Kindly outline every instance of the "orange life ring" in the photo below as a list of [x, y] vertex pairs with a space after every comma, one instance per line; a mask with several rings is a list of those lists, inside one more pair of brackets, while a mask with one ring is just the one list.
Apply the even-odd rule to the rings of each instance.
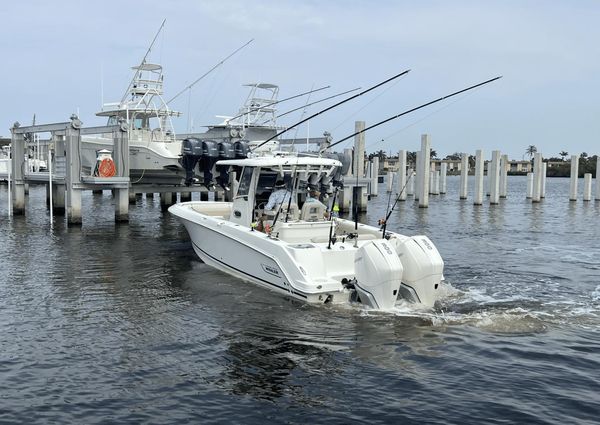
[[113, 177], [116, 173], [116, 168], [114, 162], [111, 158], [105, 158], [100, 161], [100, 162], [98, 166], [98, 176], [101, 177]]

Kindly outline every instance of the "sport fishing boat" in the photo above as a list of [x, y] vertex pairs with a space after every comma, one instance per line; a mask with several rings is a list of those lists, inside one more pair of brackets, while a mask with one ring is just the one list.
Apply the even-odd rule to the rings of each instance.
[[[106, 103], [96, 115], [107, 118], [107, 125], [115, 125], [123, 121], [127, 126], [128, 130], [130, 177], [132, 183], [149, 184], [181, 184], [186, 173], [180, 163], [181, 151], [181, 141], [177, 140], [171, 118], [181, 116], [180, 112], [171, 110], [163, 98], [163, 74], [161, 65], [143, 62], [141, 65], [133, 67], [134, 76], [125, 94], [120, 102]], [[97, 137], [87, 136], [82, 137], [82, 163], [92, 171], [96, 163], [98, 150], [112, 149], [113, 143], [112, 134], [105, 134]]]
[[[426, 236], [406, 236], [335, 216], [335, 202], [340, 183], [337, 179], [342, 164], [338, 159], [279, 152], [261, 155], [250, 153], [246, 158], [222, 160], [215, 163], [223, 172], [235, 170], [239, 179], [233, 180], [234, 194], [232, 202], [191, 201], [170, 206], [169, 211], [183, 222], [190, 236], [193, 248], [202, 261], [209, 265], [239, 278], [272, 290], [289, 297], [311, 303], [328, 304], [358, 303], [368, 308], [384, 310], [391, 309], [400, 297], [430, 307], [434, 306], [443, 278], [443, 261], [432, 241]], [[265, 210], [277, 180], [284, 180], [291, 195], [273, 210]], [[308, 188], [317, 185], [327, 197], [328, 209], [323, 203], [306, 202]]]

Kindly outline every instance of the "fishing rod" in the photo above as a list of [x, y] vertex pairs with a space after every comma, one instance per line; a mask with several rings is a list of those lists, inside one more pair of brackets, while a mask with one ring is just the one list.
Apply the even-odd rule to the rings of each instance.
[[279, 118], [286, 115], [299, 110], [313, 105], [342, 95], [347, 94], [360, 89], [360, 87], [353, 89], [339, 93], [311, 103], [305, 105], [291, 110], [276, 116], [276, 118]]
[[288, 220], [291, 206], [292, 202], [292, 196], [294, 196], [295, 188], [297, 193], [297, 191], [298, 177], [295, 171], [296, 171], [296, 166], [294, 169], [294, 178], [292, 182], [292, 189], [288, 202], [287, 210], [286, 211], [285, 221], [287, 224]]
[[134, 82], [142, 71], [141, 68], [146, 62], [146, 60], [152, 48], [164, 26], [166, 22], [166, 19], [164, 19], [152, 41], [145, 54], [142, 60], [137, 68], [137, 70], [129, 84], [127, 89], [121, 101], [122, 104], [125, 101]]
[[[388, 199], [386, 209], [386, 217], [388, 216], [388, 212], [389, 212], [392, 190], [390, 190], [388, 195]], [[393, 187], [394, 178], [394, 174], [392, 172], [391, 177], [391, 182], [390, 187]], [[394, 205], [395, 207], [395, 204]]]
[[174, 100], [186, 91], [190, 89], [196, 84], [208, 75], [218, 67], [222, 65], [223, 63], [254, 41], [254, 39], [252, 39], [234, 51], [198, 78], [192, 83], [186, 87], [165, 103], [168, 104]]
[[328, 247], [327, 249], [331, 249], [331, 245], [333, 232], [333, 212], [335, 208], [335, 204], [337, 196], [339, 189], [340, 188], [336, 186], [335, 193], [334, 193], [332, 205], [329, 218], [330, 220], [329, 238]]
[[[416, 107], [386, 119], [363, 129], [332, 144], [327, 147], [328, 149], [334, 146], [366, 131], [410, 113], [425, 107], [449, 98], [484, 85], [492, 82], [503, 77], [499, 76], [488, 80], [466, 88], [450, 94], [428, 102]], [[320, 153], [324, 152], [323, 148]]]
[[[359, 179], [359, 165], [358, 153], [356, 149], [354, 151], [354, 157], [356, 168], [355, 167], [356, 179], [356, 185], [353, 189], [353, 204], [354, 220], [356, 236], [358, 236], [358, 211], [359, 213], [358, 206], [359, 202], [358, 201], [358, 195], [359, 193], [358, 189]], [[359, 160], [364, 161], [364, 157]]]
[[259, 111], [260, 109], [274, 105], [280, 103], [296, 98], [317, 92], [331, 87], [332, 86], [325, 86], [320, 88], [312, 90], [283, 99], [271, 102], [256, 108], [251, 108], [250, 110], [236, 116], [228, 119], [228, 121], [231, 121], [253, 112]]
[[[395, 200], [394, 204], [392, 206], [390, 210], [389, 207], [389, 201], [391, 198], [391, 191], [388, 200], [388, 207], [389, 211], [386, 212], [386, 216], [385, 219], [381, 220], [380, 219], [380, 225], [382, 224], [382, 230], [383, 230], [382, 238], [385, 238], [386, 232], [387, 222], [404, 191], [413, 174], [411, 173]], [[382, 221], [384, 222], [382, 223], [381, 222]]]
[[411, 69], [408, 69], [396, 75], [361, 92], [341, 101], [310, 116], [290, 126], [269, 138], [252, 149], [252, 151], [262, 146], [268, 142], [278, 137], [293, 128], [313, 118], [338, 106], [351, 100], [356, 98], [385, 84], [395, 79], [408, 73]]

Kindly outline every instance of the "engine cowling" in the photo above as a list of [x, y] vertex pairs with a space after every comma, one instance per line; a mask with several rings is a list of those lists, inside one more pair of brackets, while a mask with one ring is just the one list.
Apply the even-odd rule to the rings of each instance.
[[396, 301], [401, 283], [403, 274], [403, 266], [395, 250], [388, 240], [382, 239], [367, 242], [357, 250], [354, 262], [355, 266], [356, 283], [355, 287], [360, 297], [362, 303], [376, 309], [391, 309], [394, 305]]
[[427, 236], [420, 235], [411, 237], [398, 237], [390, 240], [394, 245], [404, 269], [402, 280], [402, 293], [406, 289], [411, 296], [417, 301], [432, 308], [436, 300], [440, 284], [443, 279], [443, 271], [444, 263], [438, 251], [433, 243]]

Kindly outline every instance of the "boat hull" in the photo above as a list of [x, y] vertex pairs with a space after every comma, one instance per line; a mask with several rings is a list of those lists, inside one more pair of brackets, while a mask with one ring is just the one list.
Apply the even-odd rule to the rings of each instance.
[[[145, 145], [130, 144], [129, 151], [129, 176], [132, 184], [156, 184], [177, 185], [182, 184], [185, 177], [185, 172], [179, 161], [180, 157], [176, 152], [180, 151], [180, 142], [152, 142]], [[112, 139], [100, 138], [87, 138], [82, 141], [81, 147], [82, 166], [92, 174], [95, 167], [97, 155], [97, 151], [104, 149], [113, 150], [113, 143]]]
[[238, 278], [278, 292], [285, 295], [305, 301], [309, 300], [309, 295], [294, 289], [279, 263], [270, 255], [255, 246], [240, 242], [235, 236], [226, 231], [221, 232], [201, 224], [191, 222], [186, 220], [184, 224], [191, 238], [193, 249], [201, 260], [212, 267], [223, 271]]
[[[424, 236], [408, 237], [393, 233], [383, 240], [377, 228], [359, 223], [359, 237], [351, 237], [341, 229], [349, 237], [338, 237], [336, 243], [327, 243], [331, 225], [330, 221], [318, 222], [294, 221], [277, 224], [271, 236], [248, 227], [228, 220], [233, 203], [223, 202], [188, 202], [174, 205], [168, 210], [182, 221], [191, 239], [194, 251], [206, 264], [241, 279], [306, 302], [315, 303], [347, 303], [356, 298], [367, 307], [383, 310], [391, 310], [401, 293], [407, 299], [432, 307], [437, 297], [439, 285], [442, 279], [443, 262], [432, 243]], [[354, 227], [354, 223], [347, 220], [335, 219], [337, 228]]]

